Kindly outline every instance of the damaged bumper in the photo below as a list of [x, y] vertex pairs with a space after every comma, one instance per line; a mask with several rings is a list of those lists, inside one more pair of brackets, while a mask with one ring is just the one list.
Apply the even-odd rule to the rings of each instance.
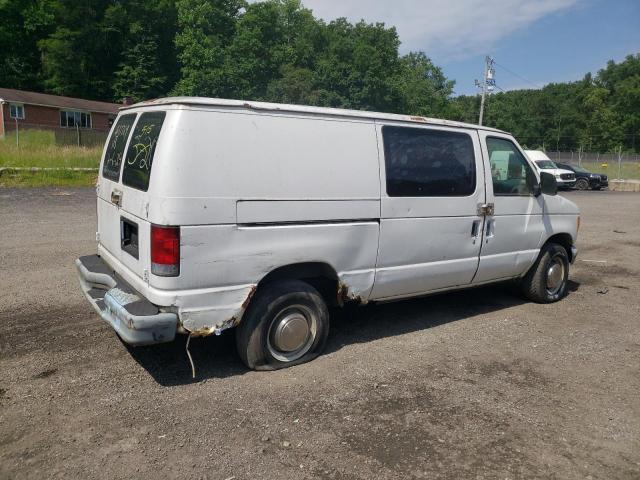
[[161, 312], [157, 306], [148, 301], [112, 270], [99, 255], [79, 257], [75, 262], [81, 287], [87, 299], [102, 319], [110, 325], [124, 342], [133, 345], [145, 345], [169, 342], [175, 338], [178, 324], [178, 315], [170, 312]]

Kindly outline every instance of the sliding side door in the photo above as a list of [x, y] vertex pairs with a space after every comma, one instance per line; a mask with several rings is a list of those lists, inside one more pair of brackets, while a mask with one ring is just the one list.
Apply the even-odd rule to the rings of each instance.
[[485, 178], [477, 130], [469, 129], [399, 124], [377, 125], [379, 151], [385, 156], [381, 161], [381, 222], [379, 252], [372, 298], [378, 300], [418, 295], [439, 289], [471, 283], [477, 269], [485, 217], [478, 215], [478, 208], [485, 203]]

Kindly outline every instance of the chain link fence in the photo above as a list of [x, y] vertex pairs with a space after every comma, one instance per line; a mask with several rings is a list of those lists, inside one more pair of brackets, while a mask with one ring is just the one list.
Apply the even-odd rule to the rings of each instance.
[[60, 127], [51, 127], [21, 122], [15, 125], [11, 124], [7, 124], [8, 130], [5, 135], [4, 141], [13, 143], [18, 147], [29, 147], [36, 138], [41, 142], [53, 144], [60, 146], [73, 146], [91, 148], [102, 146], [106, 141], [109, 132], [79, 127], [78, 126], [66, 128]]
[[555, 162], [560, 163], [580, 166], [594, 173], [602, 173], [607, 175], [611, 179], [640, 179], [640, 154], [634, 153], [627, 153], [620, 151], [616, 153], [607, 153], [576, 151], [552, 151], [546, 150], [547, 156]]

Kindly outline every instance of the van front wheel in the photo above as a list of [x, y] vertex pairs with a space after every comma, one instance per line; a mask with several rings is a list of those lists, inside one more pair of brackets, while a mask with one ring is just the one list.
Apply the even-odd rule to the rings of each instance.
[[322, 297], [315, 288], [304, 282], [296, 280], [286, 280], [264, 285], [258, 290], [236, 330], [236, 343], [238, 352], [243, 362], [250, 368], [256, 370], [273, 370], [287, 367], [310, 361], [320, 354], [326, 342], [329, 329], [329, 315], [327, 307]]
[[531, 300], [538, 303], [552, 303], [566, 297], [569, 268], [569, 261], [567, 252], [563, 246], [553, 243], [549, 243], [543, 247], [536, 262], [522, 280], [521, 285], [524, 295]]

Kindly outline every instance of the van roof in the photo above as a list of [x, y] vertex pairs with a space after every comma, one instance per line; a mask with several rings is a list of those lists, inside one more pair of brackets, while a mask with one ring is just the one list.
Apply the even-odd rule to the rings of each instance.
[[551, 160], [550, 159], [544, 151], [538, 150], [525, 150], [525, 154], [533, 161], [547, 160]]
[[301, 113], [306, 114], [350, 118], [397, 121], [420, 124], [428, 124], [486, 130], [501, 133], [507, 133], [498, 129], [461, 122], [426, 117], [384, 113], [356, 110], [285, 104], [201, 97], [168, 97], [141, 102], [120, 108], [124, 110], [148, 106], [171, 105], [185, 105], [208, 106], [245, 109], [260, 111]]

